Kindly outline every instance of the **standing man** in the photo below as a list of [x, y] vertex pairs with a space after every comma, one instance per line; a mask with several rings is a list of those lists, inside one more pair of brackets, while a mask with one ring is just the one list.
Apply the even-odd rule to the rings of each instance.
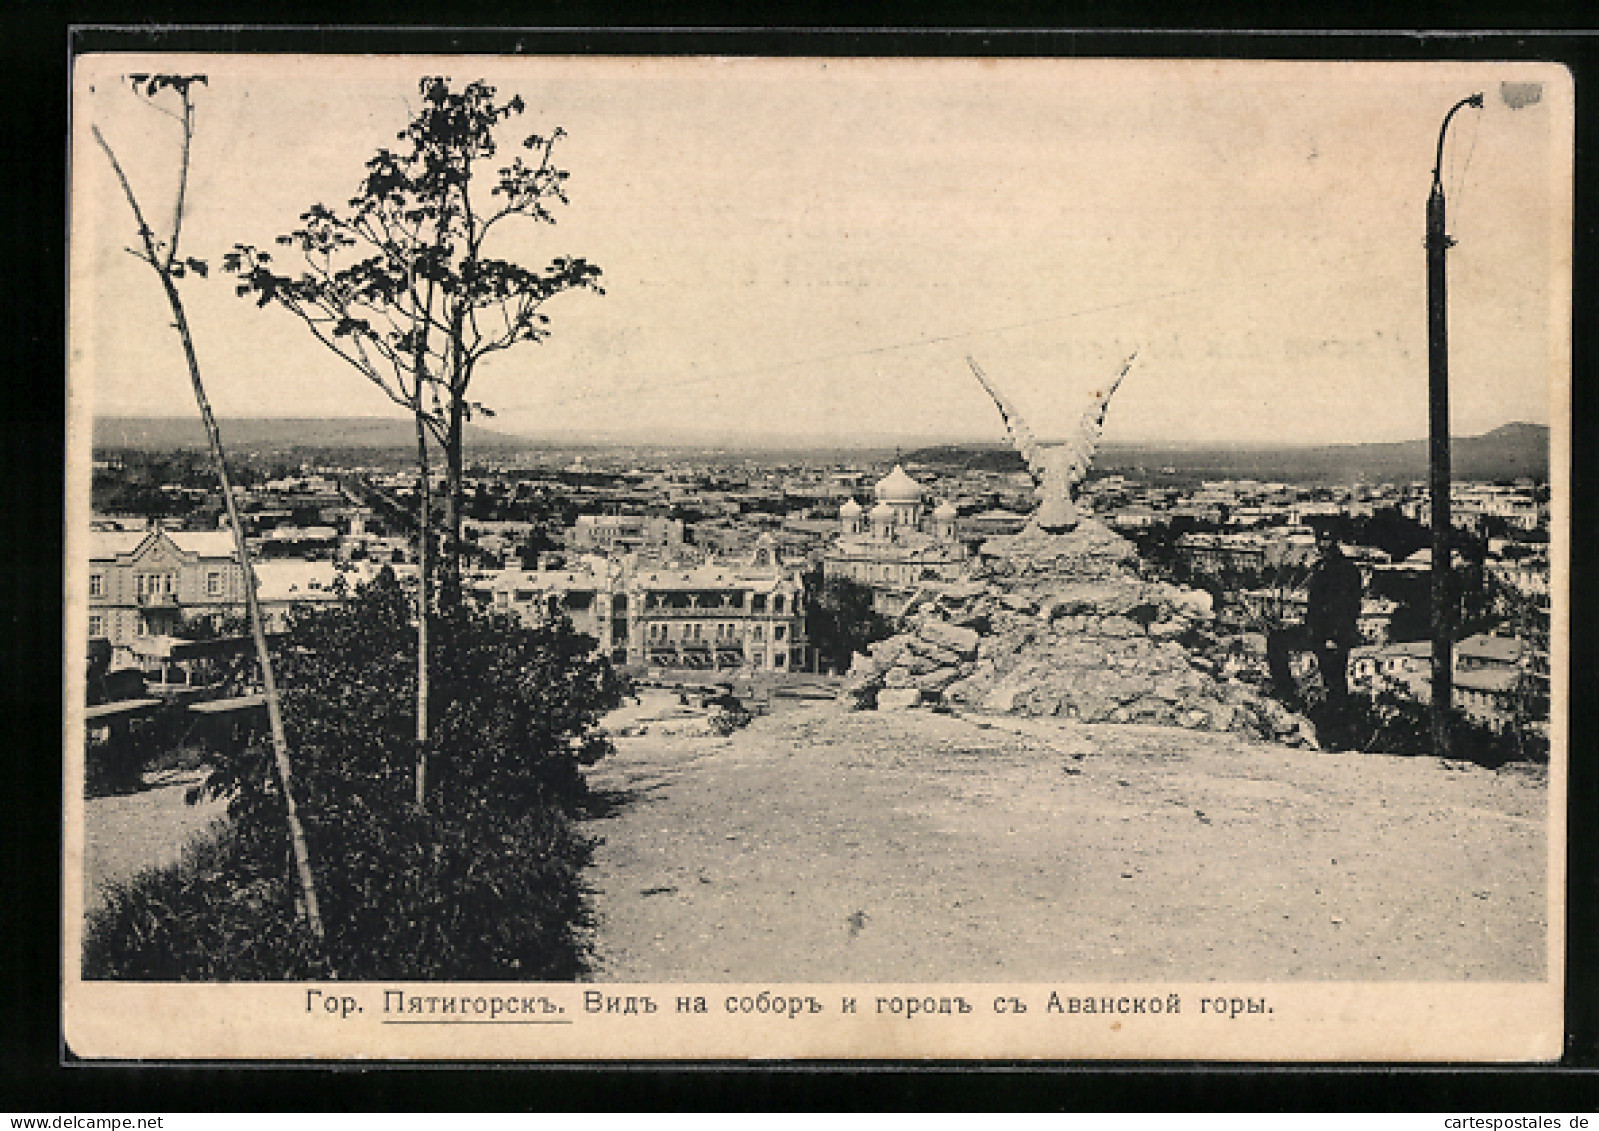
[[1322, 528], [1317, 533], [1319, 560], [1309, 579], [1305, 627], [1326, 689], [1329, 709], [1340, 710], [1348, 700], [1347, 661], [1349, 649], [1360, 642], [1358, 622], [1362, 604], [1363, 582], [1358, 566], [1344, 555], [1330, 529]]

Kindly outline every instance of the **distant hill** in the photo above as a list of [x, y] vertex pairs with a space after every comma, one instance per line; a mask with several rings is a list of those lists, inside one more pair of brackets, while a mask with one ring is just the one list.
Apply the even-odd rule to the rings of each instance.
[[[229, 450], [262, 452], [327, 449], [390, 449], [415, 447], [414, 425], [409, 420], [374, 417], [355, 418], [237, 418], [218, 421], [223, 440]], [[207, 440], [198, 415], [183, 417], [103, 417], [95, 419], [93, 432], [95, 449], [167, 450], [206, 447]], [[517, 448], [527, 445], [523, 439], [467, 423], [466, 446], [469, 451], [490, 448]]]
[[1011, 446], [999, 444], [946, 444], [916, 449], [903, 454], [902, 463], [948, 470], [969, 470], [999, 472], [1016, 472], [1025, 470], [1025, 461]]
[[[1232, 447], [1106, 444], [1095, 461], [1097, 470], [1158, 474], [1170, 468], [1173, 474], [1209, 478], [1248, 478], [1285, 481], [1370, 482], [1425, 480], [1428, 470], [1428, 446], [1425, 439], [1401, 442], [1318, 446]], [[1459, 479], [1493, 480], [1523, 477], [1547, 479], [1549, 467], [1549, 428], [1517, 421], [1480, 436], [1455, 438], [1452, 445], [1452, 472]], [[1012, 471], [1024, 469], [1020, 456], [1007, 446], [989, 445], [942, 445], [905, 453], [904, 462], [944, 468]]]
[[[1423, 480], [1427, 472], [1427, 444], [1423, 439], [1404, 442], [1321, 446], [1240, 447], [1106, 444], [1094, 464], [1099, 471], [1161, 475], [1168, 467], [1177, 476], [1319, 482]], [[224, 441], [231, 451], [262, 453], [345, 449], [406, 452], [414, 445], [413, 425], [404, 419], [366, 418], [239, 418], [220, 421]], [[1548, 478], [1549, 428], [1539, 425], [1513, 422], [1481, 436], [1456, 438], [1453, 447], [1453, 474], [1464, 479]], [[204, 448], [206, 440], [198, 417], [105, 417], [94, 421], [95, 449], [163, 450]], [[943, 444], [903, 452], [902, 463], [943, 469], [1022, 470], [1022, 460], [1009, 446], [1000, 444]], [[606, 448], [639, 444], [604, 443], [597, 437], [569, 437], [566, 442], [517, 436], [468, 423], [465, 447], [472, 453], [568, 446]], [[887, 450], [869, 453], [840, 439], [836, 447], [810, 437], [802, 440], [730, 443], [726, 449], [768, 455], [804, 453], [814, 458], [826, 454], [844, 462], [877, 455], [887, 458]], [[678, 445], [665, 439], [643, 447], [667, 449]]]

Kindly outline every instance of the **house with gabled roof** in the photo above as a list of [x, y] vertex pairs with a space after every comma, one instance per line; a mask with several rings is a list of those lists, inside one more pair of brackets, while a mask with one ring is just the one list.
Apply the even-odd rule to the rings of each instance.
[[[112, 668], [140, 665], [157, 639], [174, 635], [181, 626], [197, 621], [217, 621], [246, 614], [246, 593], [232, 533], [227, 530], [192, 531], [167, 529], [156, 522], [149, 531], [91, 530], [88, 576], [88, 638], [110, 643]], [[331, 562], [315, 562], [287, 558], [255, 563], [257, 591], [268, 633], [283, 631], [291, 608], [335, 602], [365, 576]], [[337, 577], [346, 574], [346, 586], [337, 586]]]
[[134, 662], [133, 642], [146, 637], [171, 635], [181, 624], [203, 617], [218, 618], [243, 609], [245, 598], [242, 572], [236, 559], [231, 532], [170, 530], [157, 523], [148, 531], [91, 531], [88, 576], [89, 638], [108, 640], [112, 648], [112, 666], [125, 666]]

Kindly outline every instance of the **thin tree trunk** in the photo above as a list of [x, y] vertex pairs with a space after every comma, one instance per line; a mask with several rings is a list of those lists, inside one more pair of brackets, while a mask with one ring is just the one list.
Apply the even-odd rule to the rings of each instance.
[[[164, 267], [156, 251], [152, 232], [144, 220], [133, 191], [115, 155], [96, 126], [92, 133], [110, 161], [136, 218], [150, 265], [158, 274], [174, 317], [174, 326], [181, 341], [195, 398], [208, 438], [211, 457], [217, 473], [240, 567], [253, 640], [261, 672], [277, 772], [283, 792], [292, 848], [308, 924], [318, 941], [325, 937], [309, 855], [292, 788], [292, 766], [280, 708], [280, 703], [256, 592], [254, 572], [228, 474], [219, 430], [205, 391], [183, 304], [171, 274], [171, 255]], [[185, 167], [187, 162], [188, 122], [185, 114]]]
[[[419, 482], [418, 551], [418, 666], [417, 671], [415, 804], [419, 810], [425, 810], [429, 744], [429, 698], [430, 694], [429, 663], [431, 498], [430, 473], [423, 416], [419, 408], [414, 417], [418, 452]], [[418, 404], [421, 405], [419, 383]]]
[[415, 803], [419, 812], [425, 812], [430, 735], [430, 678], [429, 625], [431, 614], [431, 547], [432, 537], [430, 465], [428, 457], [424, 397], [428, 334], [427, 318], [434, 301], [434, 283], [430, 278], [416, 339], [413, 365], [414, 391], [413, 408], [419, 475], [417, 643], [417, 675], [415, 749]]
[[444, 597], [451, 605], [459, 603], [462, 595], [461, 566], [461, 531], [463, 491], [463, 411], [460, 397], [452, 396], [450, 401], [445, 455], [446, 467], [446, 543], [444, 553]]
[[307, 845], [292, 789], [292, 767], [270, 655], [268, 649], [251, 561], [228, 474], [219, 431], [204, 387], [181, 300], [169, 275], [161, 275], [183, 347], [196, 400], [207, 433], [211, 455], [221, 487], [241, 569], [253, 640], [261, 671], [276, 765], [283, 793], [295, 862], [309, 925], [317, 939], [325, 937]]

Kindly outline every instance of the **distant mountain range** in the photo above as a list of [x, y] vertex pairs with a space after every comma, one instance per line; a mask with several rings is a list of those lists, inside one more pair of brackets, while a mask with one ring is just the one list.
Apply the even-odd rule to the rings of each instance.
[[[680, 450], [685, 452], [776, 453], [838, 453], [855, 457], [892, 455], [900, 438], [890, 434], [854, 434], [844, 437], [822, 433], [802, 435], [754, 435], [715, 430], [635, 432], [619, 435], [588, 430], [517, 434], [470, 424], [466, 426], [467, 453], [487, 451], [551, 450], [576, 452], [601, 449]], [[226, 446], [244, 452], [278, 452], [337, 449], [402, 450], [414, 447], [414, 428], [409, 420], [379, 417], [351, 418], [233, 418], [219, 422]], [[94, 447], [98, 450], [164, 450], [204, 448], [207, 438], [197, 417], [103, 416], [93, 422]]]
[[[1248, 478], [1291, 481], [1406, 481], [1426, 478], [1429, 457], [1425, 439], [1401, 442], [1310, 446], [1193, 446], [1170, 444], [1105, 444], [1094, 464], [1100, 470], [1158, 475], [1164, 472], [1209, 478]], [[220, 421], [224, 442], [234, 451], [262, 453], [326, 450], [408, 450], [414, 443], [413, 425], [404, 419], [370, 418], [239, 418]], [[1467, 479], [1547, 478], [1549, 466], [1549, 428], [1519, 421], [1475, 437], [1457, 437], [1452, 445], [1454, 476]], [[105, 417], [94, 421], [95, 450], [164, 450], [205, 447], [205, 434], [197, 417]], [[905, 451], [900, 458], [907, 464], [954, 469], [1022, 470], [1022, 459], [1008, 446], [990, 444], [946, 444]], [[469, 453], [510, 452], [532, 448], [586, 450], [617, 446], [598, 437], [533, 439], [467, 424], [466, 446]], [[734, 439], [713, 446], [724, 450], [791, 452], [821, 448], [840, 455], [855, 445], [830, 444], [817, 441]], [[676, 443], [664, 438], [654, 443], [626, 442], [628, 447], [680, 447], [707, 450], [708, 443]], [[873, 436], [875, 452], [855, 451], [857, 457], [883, 454], [889, 447]]]
[[[1251, 478], [1269, 481], [1398, 482], [1425, 479], [1428, 473], [1428, 444], [1424, 439], [1400, 442], [1310, 446], [1235, 447], [1146, 444], [1106, 444], [1094, 462], [1100, 471], [1149, 474], [1171, 473], [1208, 478]], [[1493, 480], [1523, 477], [1547, 479], [1549, 467], [1549, 427], [1517, 421], [1476, 437], [1455, 437], [1451, 450], [1452, 474], [1459, 479]], [[903, 461], [922, 465], [1011, 471], [1024, 469], [1020, 455], [1004, 445], [947, 445], [906, 452]]]

